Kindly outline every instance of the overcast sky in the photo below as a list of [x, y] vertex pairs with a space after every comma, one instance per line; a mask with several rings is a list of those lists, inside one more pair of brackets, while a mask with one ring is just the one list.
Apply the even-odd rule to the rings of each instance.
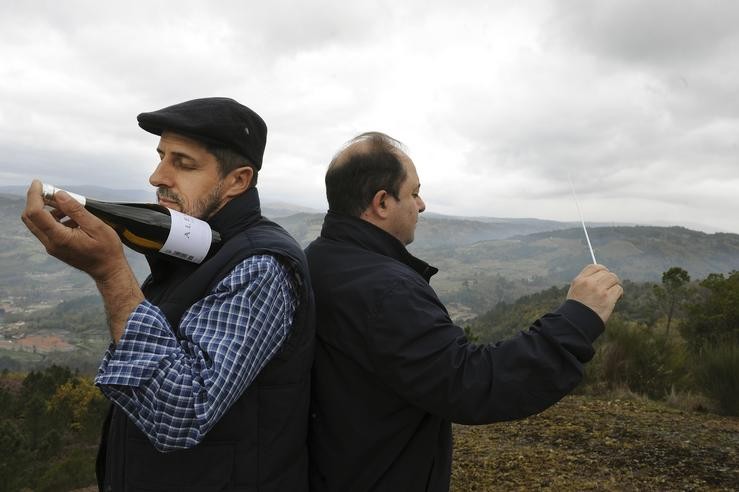
[[567, 177], [571, 173], [586, 221], [684, 225], [707, 231], [739, 232], [739, 3], [733, 0], [493, 1], [344, 1], [334, 0], [246, 2], [240, 1], [57, 2], [0, 0], [0, 185], [28, 184], [34, 176], [54, 184], [92, 184], [125, 189], [147, 189], [149, 174], [157, 163], [157, 138], [138, 128], [135, 115], [189, 99], [210, 96], [230, 96], [257, 111], [268, 123], [269, 135], [259, 189], [264, 201], [281, 201], [326, 210], [323, 177], [327, 164], [343, 142], [364, 131], [380, 130], [404, 142], [418, 169], [427, 210], [445, 214], [578, 220], [578, 214]]

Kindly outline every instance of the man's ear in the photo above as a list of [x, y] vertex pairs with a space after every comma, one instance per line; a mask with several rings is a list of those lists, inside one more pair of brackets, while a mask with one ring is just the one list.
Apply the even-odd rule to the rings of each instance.
[[384, 190], [379, 190], [374, 196], [371, 203], [375, 215], [383, 219], [387, 217], [388, 214], [387, 201], [389, 197], [388, 193]]
[[245, 166], [232, 170], [224, 179], [224, 198], [232, 198], [245, 192], [249, 187], [253, 177], [254, 171], [251, 167]]

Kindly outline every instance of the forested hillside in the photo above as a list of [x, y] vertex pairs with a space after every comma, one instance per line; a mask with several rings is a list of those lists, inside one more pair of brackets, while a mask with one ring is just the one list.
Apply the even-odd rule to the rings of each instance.
[[0, 444], [2, 448], [0, 455], [0, 492], [16, 492], [22, 490], [53, 492], [67, 491], [95, 484], [94, 466], [101, 426], [109, 403], [92, 383], [90, 376], [77, 374], [64, 367], [52, 366], [41, 371], [24, 374], [3, 371], [0, 375]]
[[[632, 391], [658, 399], [664, 399], [676, 392], [701, 395], [713, 403], [716, 409], [731, 415], [739, 415], [739, 270], [727, 275], [713, 274], [693, 282], [686, 271], [677, 266], [663, 272], [662, 281], [657, 284], [624, 282], [625, 294], [608, 323], [604, 334], [597, 340], [595, 357], [586, 367], [586, 382], [593, 391], [626, 387]], [[474, 341], [492, 343], [506, 339], [529, 327], [543, 314], [551, 311], [563, 301], [568, 288], [553, 288], [523, 297], [511, 303], [500, 303], [495, 308], [467, 324], [467, 332]]]

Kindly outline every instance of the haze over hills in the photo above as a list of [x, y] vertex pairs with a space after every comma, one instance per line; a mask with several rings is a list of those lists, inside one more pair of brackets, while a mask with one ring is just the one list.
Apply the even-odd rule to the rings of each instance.
[[[566, 285], [591, 260], [582, 230], [577, 224], [533, 219], [496, 219], [480, 220], [425, 214], [419, 220], [415, 242], [408, 248], [416, 255], [441, 269], [431, 283], [455, 320], [462, 323], [491, 309], [500, 301], [512, 302], [522, 296], [554, 286]], [[51, 320], [69, 319], [71, 305], [88, 324], [98, 314], [103, 325], [102, 310], [94, 283], [85, 275], [48, 256], [41, 245], [24, 226], [19, 217], [26, 201], [17, 194], [0, 194], [0, 303], [0, 342], [39, 331], [66, 340], [83, 352], [71, 352], [66, 356], [80, 358], [88, 363], [97, 358], [107, 336], [105, 330], [96, 323], [78, 331], [73, 321], [66, 322], [63, 329], [53, 330]], [[626, 280], [659, 282], [663, 272], [673, 266], [679, 266], [687, 270], [693, 279], [701, 279], [711, 273], [726, 273], [739, 269], [739, 234], [708, 234], [680, 227], [626, 226], [589, 228], [597, 260]], [[319, 235], [324, 213], [297, 211], [282, 203], [273, 209], [267, 203], [263, 213], [284, 226], [304, 247]], [[144, 256], [126, 249], [127, 255], [138, 279], [143, 280], [149, 271]], [[80, 189], [76, 191], [113, 200], [134, 201], [131, 196], [106, 195], [102, 190]], [[0, 360], [11, 351], [0, 349]]]
[[[420, 218], [414, 243], [408, 249], [443, 270], [434, 280], [458, 281], [471, 280], [491, 275], [512, 279], [554, 283], [567, 282], [585, 264], [591, 261], [582, 230], [577, 223], [534, 219], [486, 218], [480, 220], [435, 214], [422, 214]], [[636, 281], [656, 281], [664, 270], [676, 265], [683, 267], [694, 277], [701, 277], [713, 272], [726, 272], [739, 268], [739, 235], [722, 233], [708, 234], [679, 227], [633, 226], [599, 227], [595, 224], [588, 228], [597, 259], [623, 277]], [[68, 268], [46, 254], [20, 221], [25, 191], [22, 187], [0, 187], [0, 224], [4, 233], [0, 239], [0, 284], [7, 288], [22, 278], [61, 275]], [[324, 213], [283, 203], [267, 204], [263, 208], [263, 214], [282, 224], [304, 247], [319, 235]], [[140, 191], [113, 190], [97, 187], [78, 187], [73, 191], [110, 200], [133, 201], [151, 200], [151, 194]], [[145, 276], [149, 269], [140, 254], [130, 253], [137, 276]], [[78, 273], [71, 285], [78, 285], [85, 276]]]
[[[517, 234], [579, 227], [581, 223], [574, 221], [565, 222], [545, 219], [531, 218], [513, 218], [482, 216], [461, 216], [449, 215], [426, 211], [420, 216], [421, 220], [441, 220], [468, 221], [478, 227], [482, 224], [490, 224], [489, 231], [498, 230], [494, 233], [481, 235], [486, 239], [495, 239]], [[155, 200], [155, 192], [153, 188], [149, 190], [133, 189], [113, 189], [99, 186], [87, 185], [55, 185], [59, 188], [67, 190], [92, 198], [109, 201], [130, 202], [151, 202]], [[286, 217], [296, 214], [324, 214], [326, 210], [320, 210], [313, 208], [280, 201], [273, 201], [261, 196], [263, 215], [271, 218]], [[27, 186], [16, 186], [0, 186], [0, 196], [5, 195], [9, 198], [14, 197], [26, 197]], [[593, 222], [588, 221], [588, 227], [618, 226], [640, 225], [631, 223]], [[700, 226], [692, 227], [686, 223], [682, 225], [707, 232], [716, 232]], [[652, 224], [668, 227], [671, 224]]]
[[[485, 221], [430, 214], [420, 216], [415, 242], [409, 248], [414, 253], [442, 270], [432, 281], [443, 300], [449, 300], [462, 289], [476, 286], [488, 292], [493, 278], [529, 285], [532, 290], [568, 282], [583, 266], [591, 261], [581, 228], [577, 224], [535, 219], [489, 219]], [[636, 281], [658, 281], [662, 272], [674, 265], [683, 267], [696, 279], [714, 272], [727, 272], [739, 268], [739, 234], [709, 234], [678, 227], [619, 226], [615, 227], [590, 227], [590, 234], [597, 259], [624, 278]], [[95, 288], [86, 276], [67, 267], [48, 255], [19, 220], [25, 201], [17, 195], [0, 195], [0, 225], [4, 233], [0, 239], [0, 294], [33, 292], [36, 299], [67, 299], [79, 289], [84, 294], [95, 293]], [[289, 204], [281, 204], [273, 209], [267, 203], [263, 213], [280, 223], [304, 246], [319, 235], [324, 213], [300, 211], [296, 214]], [[117, 195], [104, 189], [79, 187], [76, 191], [110, 199], [133, 200], [131, 195]], [[137, 277], [143, 279], [148, 273], [148, 267], [142, 255], [128, 252]], [[487, 302], [469, 308], [476, 313], [489, 306]], [[520, 289], [512, 289], [505, 298], [517, 295]]]
[[[66, 190], [85, 196], [92, 198], [109, 201], [134, 202], [151, 202], [155, 198], [153, 189], [148, 191], [135, 189], [113, 189], [105, 187], [90, 185], [68, 185], [56, 183], [47, 183]], [[27, 192], [28, 186], [0, 186], [0, 194], [4, 195], [25, 197]]]
[[[128, 190], [112, 189], [104, 187], [88, 185], [59, 185], [51, 183], [60, 188], [91, 198], [108, 201], [127, 202], [154, 202], [156, 199], [154, 189], [146, 190]], [[303, 212], [308, 213], [319, 213], [320, 211], [307, 207], [276, 201], [272, 202], [263, 200], [263, 213], [270, 217], [281, 217]], [[27, 186], [0, 186], [0, 196], [6, 196], [7, 198], [18, 197], [25, 197], [27, 190]]]

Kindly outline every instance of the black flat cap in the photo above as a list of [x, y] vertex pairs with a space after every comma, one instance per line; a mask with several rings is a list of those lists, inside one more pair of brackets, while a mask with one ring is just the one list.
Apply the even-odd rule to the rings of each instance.
[[171, 131], [207, 143], [225, 146], [247, 158], [257, 169], [261, 169], [267, 134], [266, 124], [258, 114], [247, 107], [230, 98], [215, 97], [191, 100], [177, 104], [152, 112], [142, 113], [137, 116], [138, 123], [141, 128], [153, 134], [160, 135], [165, 131]]

